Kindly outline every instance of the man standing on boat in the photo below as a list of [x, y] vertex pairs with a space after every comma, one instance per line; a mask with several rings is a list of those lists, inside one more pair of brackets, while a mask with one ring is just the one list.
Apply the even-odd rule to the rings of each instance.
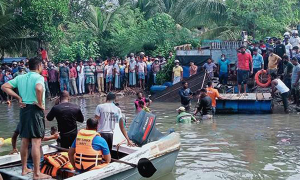
[[58, 129], [60, 133], [61, 141], [61, 147], [66, 148], [70, 148], [77, 135], [77, 122], [83, 123], [84, 122], [84, 118], [81, 110], [79, 106], [75, 104], [69, 102], [69, 94], [67, 91], [63, 91], [60, 96], [59, 100], [59, 104], [54, 106], [47, 115], [47, 121], [51, 121], [55, 118], [56, 118], [58, 125]]
[[[22, 175], [28, 174], [31, 170], [27, 168], [28, 147], [30, 140], [32, 144], [32, 153], [34, 168], [33, 179], [47, 179], [51, 178], [51, 177], [40, 172], [40, 158], [41, 156], [40, 151], [41, 141], [44, 136], [45, 132], [45, 122], [44, 118], [45, 100], [45, 93], [44, 78], [40, 75], [43, 69], [42, 60], [38, 58], [31, 58], [29, 61], [29, 66], [30, 72], [24, 75], [17, 76], [16, 78], [6, 83], [2, 86], [2, 90], [11, 96], [17, 99], [21, 108], [20, 113], [20, 137], [22, 138], [21, 149]], [[18, 89], [20, 96], [13, 91], [14, 87]]]
[[97, 130], [106, 141], [108, 144], [110, 151], [112, 150], [113, 141], [113, 137], [115, 126], [116, 123], [119, 122], [119, 125], [122, 132], [127, 141], [128, 145], [132, 146], [133, 144], [130, 140], [125, 129], [122, 116], [121, 109], [114, 104], [115, 99], [116, 101], [116, 96], [114, 93], [110, 92], [107, 95], [106, 99], [106, 103], [102, 104], [99, 104], [96, 108], [95, 113], [95, 117], [98, 121], [98, 126]]
[[[88, 119], [86, 124], [86, 129], [81, 129], [78, 134], [71, 147], [68, 154], [70, 162], [75, 169], [81, 173], [85, 172], [90, 170], [99, 169], [107, 165], [111, 160], [111, 156], [107, 142], [101, 136], [97, 131], [98, 121], [92, 119]], [[105, 163], [102, 162], [104, 159]]]
[[246, 50], [245, 46], [241, 46], [239, 50], [240, 50], [240, 53], [238, 53], [237, 70], [237, 76], [239, 95], [241, 92], [241, 84], [243, 84], [244, 88], [244, 93], [246, 93], [247, 85], [247, 81], [251, 72], [251, 74], [253, 73], [252, 58], [251, 54], [247, 53], [246, 54]]

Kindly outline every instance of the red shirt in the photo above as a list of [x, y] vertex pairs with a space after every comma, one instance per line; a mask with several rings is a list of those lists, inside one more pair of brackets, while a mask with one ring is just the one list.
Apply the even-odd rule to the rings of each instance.
[[70, 78], [77, 78], [77, 72], [75, 68], [76, 67], [72, 67], [70, 70]]
[[247, 53], [241, 54], [243, 53], [238, 53], [238, 68], [239, 70], [243, 70], [250, 71], [250, 68], [249, 63], [253, 64], [252, 63], [252, 58], [251, 54]]
[[42, 75], [44, 78], [45, 83], [47, 80], [48, 74], [48, 70], [44, 69], [42, 71]]
[[47, 58], [47, 51], [46, 50], [42, 50], [41, 52], [42, 60], [46, 60]]

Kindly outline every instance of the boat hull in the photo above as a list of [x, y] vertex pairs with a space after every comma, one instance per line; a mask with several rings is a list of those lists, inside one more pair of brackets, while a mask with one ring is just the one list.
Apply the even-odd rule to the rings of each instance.
[[[175, 165], [175, 161], [176, 161], [179, 151], [180, 150], [176, 150], [176, 151], [171, 152], [155, 159], [151, 160], [151, 161], [157, 170], [153, 176], [152, 175], [151, 179], [157, 179], [170, 173], [171, 173]], [[104, 179], [107, 180], [133, 180], [150, 179], [148, 178], [143, 178], [139, 173], [137, 169], [138, 168], [134, 168], [114, 175]]]

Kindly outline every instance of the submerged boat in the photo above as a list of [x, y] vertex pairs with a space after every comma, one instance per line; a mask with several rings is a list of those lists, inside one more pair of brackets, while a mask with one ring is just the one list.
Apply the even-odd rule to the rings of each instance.
[[[151, 179], [158, 179], [171, 173], [175, 164], [179, 152], [180, 146], [180, 135], [174, 132], [169, 134], [162, 137], [156, 141], [150, 142], [140, 147], [131, 147], [127, 146], [126, 141], [118, 126], [116, 127], [114, 136], [113, 145], [113, 149], [111, 153], [112, 158], [116, 159], [108, 165], [103, 168], [75, 175], [66, 179], [73, 180], [98, 180], [102, 179], [121, 180], [132, 180], [145, 179], [140, 173], [138, 168], [130, 165], [128, 163], [134, 164], [138, 164], [141, 159], [145, 158], [151, 161], [156, 170], [156, 171], [151, 177]], [[13, 155], [8, 155], [0, 157], [0, 172], [5, 180], [8, 179], [18, 179], [27, 180], [32, 179], [32, 173], [25, 176], [21, 176], [20, 154], [15, 154]], [[53, 148], [53, 146], [43, 146], [43, 150], [44, 154], [54, 153], [58, 152], [57, 148]], [[116, 162], [119, 161], [127, 162], [127, 164]]]

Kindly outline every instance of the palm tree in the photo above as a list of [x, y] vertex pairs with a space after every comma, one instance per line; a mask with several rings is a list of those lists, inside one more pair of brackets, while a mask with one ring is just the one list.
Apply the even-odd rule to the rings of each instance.
[[145, 12], [145, 18], [149, 18], [153, 16], [157, 13], [161, 13], [163, 12], [168, 14], [172, 16], [176, 23], [182, 26], [189, 28], [198, 28], [204, 26], [213, 22], [217, 22], [222, 20], [226, 14], [225, 15], [226, 9], [226, 3], [222, 0], [137, 0], [136, 6], [141, 9], [142, 12]]

